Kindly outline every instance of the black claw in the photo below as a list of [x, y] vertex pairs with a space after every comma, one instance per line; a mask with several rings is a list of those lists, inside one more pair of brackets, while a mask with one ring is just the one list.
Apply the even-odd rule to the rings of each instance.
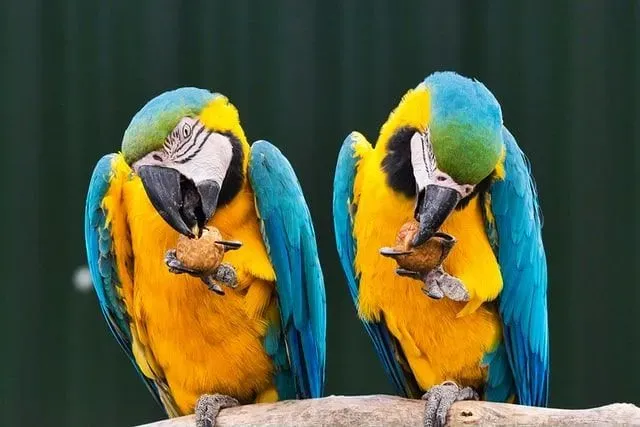
[[413, 278], [411, 279], [421, 280], [423, 279], [421, 274], [420, 273], [402, 268], [398, 268], [397, 270], [396, 268], [396, 274], [402, 277]]
[[425, 285], [422, 289], [424, 293], [428, 296], [433, 299], [438, 300], [442, 299], [444, 297], [444, 293], [443, 292], [437, 284], [428, 284], [430, 285]]
[[242, 245], [242, 242], [238, 241], [237, 241], [218, 240], [214, 242], [224, 246], [226, 251], [239, 249]]
[[213, 277], [209, 275], [207, 275], [200, 278], [206, 284], [209, 289], [219, 295], [224, 295], [225, 293], [221, 286], [217, 283]]
[[165, 256], [165, 262], [170, 272], [176, 274], [180, 274], [187, 273], [195, 276], [199, 276], [201, 274], [198, 271], [187, 267], [183, 265], [181, 261], [177, 259], [176, 250], [172, 249], [167, 252]]

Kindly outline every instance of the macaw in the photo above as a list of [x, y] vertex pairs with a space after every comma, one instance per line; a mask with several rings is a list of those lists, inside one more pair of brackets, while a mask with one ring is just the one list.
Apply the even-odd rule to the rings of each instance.
[[[182, 88], [161, 94], [146, 104], [133, 118], [125, 132], [120, 153], [106, 155], [99, 160], [93, 172], [86, 201], [85, 232], [89, 269], [102, 312], [113, 334], [135, 366], [150, 391], [171, 417], [195, 412], [198, 425], [213, 425], [220, 408], [236, 404], [322, 396], [324, 383], [326, 314], [324, 285], [310, 213], [292, 166], [277, 148], [263, 140], [249, 146], [236, 109], [223, 95], [196, 88]], [[206, 227], [216, 227], [227, 241], [240, 241], [243, 246], [223, 257], [236, 274], [237, 286], [221, 295], [214, 293], [198, 275], [167, 255], [176, 245], [179, 234], [197, 239]]]
[[[386, 371], [399, 394], [409, 397], [422, 397], [426, 400], [425, 425], [444, 425], [449, 407], [454, 401], [481, 397], [491, 401], [515, 401], [525, 405], [546, 406], [548, 391], [549, 353], [546, 294], [547, 274], [537, 193], [527, 160], [503, 122], [500, 104], [483, 84], [451, 72], [438, 72], [429, 76], [414, 89], [407, 92], [381, 129], [376, 145], [372, 147], [361, 133], [350, 133], [341, 147], [335, 172], [333, 201], [335, 234], [339, 255], [353, 301]], [[465, 301], [454, 298], [433, 299], [423, 294], [415, 279], [424, 277], [405, 271], [396, 273], [394, 260], [380, 256], [379, 249], [394, 242], [398, 231], [403, 224], [414, 219], [420, 223], [411, 245], [416, 248], [440, 231], [453, 235], [457, 242], [444, 262], [444, 270], [459, 281], [467, 291]]]

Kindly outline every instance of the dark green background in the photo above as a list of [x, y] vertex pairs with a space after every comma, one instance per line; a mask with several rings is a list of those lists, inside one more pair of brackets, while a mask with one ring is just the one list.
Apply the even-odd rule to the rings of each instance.
[[343, 136], [356, 127], [372, 139], [403, 93], [433, 71], [450, 69], [482, 80], [502, 103], [505, 121], [531, 159], [546, 220], [544, 232], [549, 263], [549, 298], [552, 358], [551, 403], [556, 406], [585, 407], [614, 401], [640, 401], [640, 321], [636, 318], [640, 301], [638, 255], [639, 232], [640, 56], [640, 2], [634, 1], [333, 1], [155, 1], [15, 0], [1, 6], [0, 121], [1, 234], [2, 238], [1, 275], [0, 425], [38, 425], [43, 418], [50, 425], [81, 426], [113, 426], [149, 422], [162, 416], [105, 326], [92, 293], [78, 293], [70, 283], [73, 270], [86, 262], [82, 230], [84, 197], [92, 167], [101, 155], [118, 149], [127, 122], [147, 100], [165, 90], [192, 84], [225, 93], [239, 109], [249, 139], [266, 138], [280, 146], [298, 172], [314, 217], [325, 274], [328, 299], [328, 353], [327, 394], [391, 392], [367, 338], [355, 317], [335, 254], [330, 203], [334, 162]]

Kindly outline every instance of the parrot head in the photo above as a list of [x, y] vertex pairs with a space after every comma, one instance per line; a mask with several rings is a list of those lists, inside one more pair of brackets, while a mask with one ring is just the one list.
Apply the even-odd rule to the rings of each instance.
[[414, 90], [408, 94], [392, 115], [397, 115], [398, 128], [387, 144], [387, 154], [382, 165], [392, 186], [410, 196], [416, 196], [415, 218], [420, 222], [420, 229], [412, 243], [417, 246], [430, 238], [456, 208], [462, 207], [481, 190], [501, 162], [504, 148], [502, 137], [502, 115], [499, 103], [483, 84], [451, 72], [439, 72], [429, 76]]
[[239, 192], [244, 181], [248, 144], [240, 126], [237, 111], [224, 96], [195, 88], [182, 88], [159, 95], [150, 101], [134, 116], [123, 137], [122, 152], [127, 162], [140, 178], [150, 202], [162, 218], [178, 232], [189, 237], [199, 237], [205, 226], [218, 207], [225, 205]]

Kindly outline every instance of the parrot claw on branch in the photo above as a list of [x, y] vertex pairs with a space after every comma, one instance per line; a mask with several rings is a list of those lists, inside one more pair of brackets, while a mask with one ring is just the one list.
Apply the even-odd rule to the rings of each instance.
[[445, 427], [448, 412], [454, 402], [464, 400], [479, 400], [478, 394], [470, 387], [466, 387], [462, 388], [452, 381], [446, 381], [431, 388], [422, 396], [422, 400], [426, 400], [424, 418], [424, 427]]
[[216, 419], [219, 413], [222, 409], [237, 406], [239, 405], [239, 401], [230, 396], [219, 394], [205, 394], [199, 398], [195, 408], [196, 427], [215, 427], [216, 423]]

